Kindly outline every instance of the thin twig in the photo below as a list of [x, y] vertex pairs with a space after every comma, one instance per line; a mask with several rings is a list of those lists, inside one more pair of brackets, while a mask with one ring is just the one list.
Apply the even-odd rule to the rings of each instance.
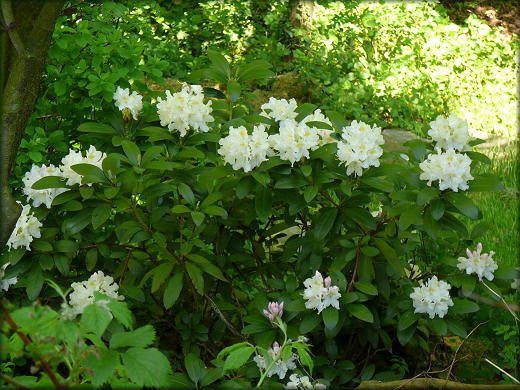
[[464, 343], [480, 326], [489, 322], [489, 320], [480, 323], [472, 329], [462, 341], [456, 350], [452, 361], [449, 367], [448, 372], [446, 377], [446, 381], [448, 381], [452, 371], [458, 353], [460, 349]]
[[515, 383], [520, 384], [520, 381], [508, 373], [500, 367], [488, 359], [486, 358], [484, 358], [484, 362], [485, 361], [501, 372], [515, 382]]
[[124, 278], [125, 272], [127, 268], [131, 254], [133, 250], [134, 249], [130, 249], [128, 252], [126, 260], [122, 272], [122, 273], [118, 284], [120, 288], [122, 284]]
[[507, 303], [502, 296], [489, 287], [484, 281], [485, 280], [481, 280], [482, 284], [488, 289], [503, 302], [505, 306], [509, 311], [510, 313], [517, 322], [520, 322], [520, 320]]
[[359, 265], [360, 248], [362, 239], [360, 238], [358, 242], [358, 243], [356, 251], [356, 261], [353, 273], [352, 278], [349, 284], [347, 289], [347, 293], [349, 293], [351, 290], [353, 286], [353, 284], [357, 275], [358, 263]]
[[28, 390], [30, 390], [30, 388], [16, 381], [12, 378], [2, 373], [0, 373], [0, 376], [7, 382], [19, 389]]
[[230, 323], [219, 309], [213, 300], [206, 294], [204, 294], [205, 299], [206, 299], [212, 308], [217, 314], [222, 321], [230, 331], [232, 334], [241, 339], [245, 341], [246, 337], [236, 330], [232, 324]]
[[[28, 347], [31, 345], [31, 341], [28, 336], [24, 333], [20, 331], [18, 325], [14, 321], [7, 310], [4, 307], [2, 303], [0, 303], [0, 308], [3, 312], [4, 318], [7, 323], [17, 334], [26, 346]], [[48, 363], [41, 357], [39, 357], [38, 361], [40, 365], [49, 377], [53, 384], [56, 389], [64, 389], [65, 387], [61, 385]]]

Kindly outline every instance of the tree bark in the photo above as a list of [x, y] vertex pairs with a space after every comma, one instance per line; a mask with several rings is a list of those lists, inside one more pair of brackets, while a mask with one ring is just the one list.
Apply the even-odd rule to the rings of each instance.
[[21, 212], [21, 208], [14, 200], [8, 186], [9, 175], [14, 164], [21, 140], [29, 119], [34, 109], [38, 94], [42, 74], [56, 21], [63, 7], [64, 1], [60, 0], [36, 1], [16, 1], [13, 6], [10, 0], [0, 0], [2, 22], [6, 25], [7, 33], [2, 38], [1, 56], [2, 90], [0, 125], [0, 247], [4, 246], [12, 231]]

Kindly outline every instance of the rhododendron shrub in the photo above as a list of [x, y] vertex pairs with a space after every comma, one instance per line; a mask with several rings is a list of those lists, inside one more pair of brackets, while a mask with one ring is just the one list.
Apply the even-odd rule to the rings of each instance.
[[476, 303], [458, 297], [461, 290], [486, 292], [478, 278], [494, 279], [496, 292], [510, 285], [511, 271], [500, 263], [500, 255], [467, 251], [487, 229], [484, 221], [468, 231], [468, 221], [481, 219], [481, 213], [466, 193], [502, 189], [496, 177], [478, 174], [478, 165], [488, 163], [486, 156], [470, 149], [480, 141], [470, 139], [463, 121], [452, 116], [432, 122], [432, 141], [410, 141], [405, 155], [387, 149], [379, 127], [306, 103], [272, 98], [257, 112], [251, 112], [248, 80], [270, 76], [269, 65], [260, 61], [233, 68], [221, 54], [210, 51], [211, 67], [197, 74], [218, 82], [222, 90], [186, 84], [180, 92], [168, 91], [156, 99], [119, 88], [114, 96], [117, 120], [85, 123], [77, 129], [84, 134], [63, 159], [60, 167], [33, 166], [18, 197], [33, 204], [25, 210], [2, 256], [7, 281], [1, 285], [12, 296], [48, 303], [56, 321], [83, 327], [81, 335], [88, 338], [87, 369], [63, 381], [118, 385], [130, 383], [149, 386], [205, 386], [215, 383], [250, 386], [277, 383], [288, 388], [321, 388], [355, 383], [369, 364], [376, 380], [399, 379], [404, 373], [389, 371], [385, 363], [392, 354], [428, 350], [432, 336], [452, 334], [465, 338], [464, 316], [479, 309]]

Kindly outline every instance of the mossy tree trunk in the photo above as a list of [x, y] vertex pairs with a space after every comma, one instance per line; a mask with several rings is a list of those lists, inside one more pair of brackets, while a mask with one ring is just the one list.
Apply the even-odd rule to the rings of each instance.
[[21, 212], [21, 208], [14, 200], [8, 186], [9, 175], [12, 170], [21, 140], [29, 119], [34, 109], [47, 54], [57, 18], [62, 10], [64, 2], [60, 0], [26, 0], [22, 1], [0, 0], [1, 20], [6, 27], [1, 37], [0, 54], [1, 61], [0, 68], [0, 83], [2, 90], [0, 125], [0, 247], [4, 246], [12, 231]]

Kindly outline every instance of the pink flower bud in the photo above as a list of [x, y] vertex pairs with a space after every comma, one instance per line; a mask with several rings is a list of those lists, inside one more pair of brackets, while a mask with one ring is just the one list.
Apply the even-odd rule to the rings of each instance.
[[330, 276], [326, 278], [325, 277], [324, 284], [325, 282], [325, 287], [328, 287], [326, 288], [330, 287], [331, 283], [331, 279]]
[[467, 248], [466, 251], [468, 257], [472, 257], [473, 255], [473, 253], [471, 252], [469, 248]]
[[482, 243], [478, 243], [477, 248], [478, 253], [480, 253], [482, 250]]

